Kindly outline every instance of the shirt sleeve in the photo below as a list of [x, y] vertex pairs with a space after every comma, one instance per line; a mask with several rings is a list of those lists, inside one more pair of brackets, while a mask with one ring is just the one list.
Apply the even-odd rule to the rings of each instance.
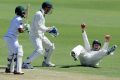
[[38, 28], [39, 29], [44, 32], [46, 32], [48, 29], [48, 27], [46, 27], [44, 21], [43, 23], [43, 19], [41, 15], [37, 15], [35, 16]]
[[87, 35], [85, 31], [82, 33], [82, 35], [83, 39], [85, 48], [88, 52], [89, 51], [91, 50], [90, 43], [89, 43]]
[[102, 48], [103, 49], [107, 50], [109, 45], [109, 42], [105, 42]]
[[23, 28], [23, 24], [22, 20], [20, 20], [16, 22], [17, 29], [18, 28]]

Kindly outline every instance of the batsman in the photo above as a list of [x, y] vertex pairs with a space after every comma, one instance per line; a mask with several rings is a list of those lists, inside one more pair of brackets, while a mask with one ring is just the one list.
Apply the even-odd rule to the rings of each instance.
[[22, 71], [22, 64], [23, 50], [22, 45], [20, 45], [18, 39], [19, 33], [23, 33], [25, 31], [29, 29], [27, 27], [29, 26], [24, 26], [23, 20], [26, 16], [26, 9], [22, 6], [17, 6], [15, 9], [15, 15], [16, 13], [15, 17], [11, 20], [11, 22], [10, 26], [7, 32], [4, 37], [5, 42], [6, 41], [8, 48], [8, 61], [7, 68], [5, 70], [6, 73], [22, 74], [24, 74]]
[[55, 50], [54, 43], [51, 42], [45, 35], [45, 33], [49, 33], [54, 36], [56, 37], [58, 34], [57, 28], [53, 26], [51, 27], [47, 27], [45, 24], [45, 20], [46, 14], [50, 14], [53, 8], [52, 4], [48, 2], [43, 2], [40, 10], [36, 12], [33, 18], [30, 31], [30, 37], [35, 49], [34, 50], [32, 54], [28, 57], [27, 58], [23, 63], [22, 67], [26, 69], [33, 69], [33, 65], [32, 67], [31, 62], [33, 62], [33, 60], [44, 53], [45, 53], [44, 55], [44, 59], [42, 63], [42, 66], [45, 67], [53, 67], [56, 65], [51, 62], [51, 56], [53, 52], [54, 48]]
[[86, 29], [86, 25], [85, 24], [81, 24], [82, 36], [84, 42], [84, 46], [80, 45], [79, 45], [72, 49], [71, 54], [71, 55], [75, 61], [79, 59], [81, 63], [82, 66], [97, 67], [98, 67], [99, 64], [102, 58], [108, 55], [112, 55], [116, 49], [117, 47], [117, 45], [114, 45], [110, 48], [109, 49], [110, 35], [105, 35], [105, 40], [104, 44], [102, 48], [100, 47], [102, 46], [100, 41], [98, 40], [94, 40], [91, 46], [90, 47], [90, 43], [89, 43], [87, 35], [85, 29]]

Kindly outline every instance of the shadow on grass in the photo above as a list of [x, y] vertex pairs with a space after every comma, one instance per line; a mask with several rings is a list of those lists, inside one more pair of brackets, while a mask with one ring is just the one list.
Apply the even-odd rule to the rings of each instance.
[[[82, 67], [95, 68], [101, 68], [99, 67], [88, 66], [80, 65], [56, 65], [55, 67], [63, 68], [67, 68], [78, 67]], [[37, 68], [41, 67], [43, 66], [33, 66]]]
[[4, 66], [0, 66], [0, 74], [4, 74], [5, 72], [4, 71], [6, 67]]
[[64, 65], [59, 68], [67, 68], [76, 67], [80, 67], [82, 65]]
[[97, 68], [101, 68], [99, 67], [88, 66], [80, 65], [65, 65], [60, 67], [61, 68], [65, 68], [78, 67], [84, 67]]

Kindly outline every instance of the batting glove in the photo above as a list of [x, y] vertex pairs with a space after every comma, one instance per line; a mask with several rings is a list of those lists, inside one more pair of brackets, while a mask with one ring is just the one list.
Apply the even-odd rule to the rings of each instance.
[[51, 30], [49, 32], [53, 37], [57, 37], [59, 34], [59, 33], [56, 27], [54, 25]]
[[24, 30], [28, 32], [30, 32], [30, 24], [24, 24]]

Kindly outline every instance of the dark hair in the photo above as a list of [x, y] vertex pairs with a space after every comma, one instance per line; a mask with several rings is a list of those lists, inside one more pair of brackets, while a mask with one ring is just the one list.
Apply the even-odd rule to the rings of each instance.
[[47, 7], [49, 8], [53, 8], [52, 4], [49, 2], [44, 2], [43, 1], [42, 6], [43, 9]]
[[97, 44], [101, 46], [101, 42], [98, 40], [94, 40], [92, 44], [92, 48], [94, 45], [95, 44]]

